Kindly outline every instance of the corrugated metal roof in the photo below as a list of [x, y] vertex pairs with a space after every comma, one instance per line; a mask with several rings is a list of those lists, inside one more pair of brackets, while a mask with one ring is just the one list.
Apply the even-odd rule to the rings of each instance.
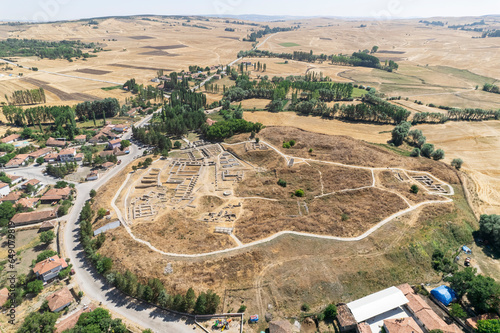
[[367, 296], [347, 304], [357, 322], [361, 322], [408, 303], [408, 299], [404, 295], [402, 291], [395, 287], [391, 287]]
[[94, 231], [94, 236], [98, 235], [99, 234], [107, 231], [110, 230], [114, 229], [120, 226], [121, 224], [122, 223], [118, 220], [113, 222], [112, 222]]

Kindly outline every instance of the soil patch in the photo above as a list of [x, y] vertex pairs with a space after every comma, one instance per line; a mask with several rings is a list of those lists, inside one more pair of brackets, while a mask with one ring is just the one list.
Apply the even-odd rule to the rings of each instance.
[[92, 101], [100, 99], [89, 94], [79, 93], [68, 93], [56, 88], [49, 85], [44, 81], [39, 80], [27, 77], [22, 78], [22, 80], [34, 85], [42, 88], [47, 91], [52, 93], [58, 97], [62, 101], [71, 101], [75, 100], [80, 101]]
[[[134, 69], [145, 70], [153, 70], [155, 71], [162, 70], [162, 69], [162, 68], [149, 67], [141, 66], [137, 66], [125, 64], [120, 64], [114, 63], [116, 64], [110, 64], [109, 66], [124, 68]], [[163, 70], [167, 72], [173, 71], [171, 69], [164, 69]]]
[[187, 45], [179, 44], [178, 45], [174, 45], [160, 46], [145, 46], [142, 48], [146, 48], [160, 50], [165, 50], [176, 49], [189, 47]]
[[85, 74], [99, 75], [103, 75], [111, 73], [111, 71], [100, 70], [87, 68], [85, 69], [79, 69], [74, 72], [86, 73]]
[[153, 39], [155, 39], [155, 37], [147, 36], [129, 36], [127, 37], [135, 40], [138, 40]]

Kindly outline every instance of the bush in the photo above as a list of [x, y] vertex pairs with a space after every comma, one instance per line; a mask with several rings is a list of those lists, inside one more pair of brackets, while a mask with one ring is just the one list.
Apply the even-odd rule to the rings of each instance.
[[46, 244], [50, 243], [55, 237], [54, 231], [50, 230], [49, 231], [43, 232], [40, 235], [40, 241]]
[[431, 156], [434, 160], [439, 160], [444, 159], [445, 155], [445, 153], [442, 149], [438, 149], [432, 153]]
[[107, 210], [103, 208], [99, 208], [98, 213], [97, 211], [98, 218], [104, 218], [102, 217], [106, 216], [107, 212]]
[[410, 192], [416, 194], [419, 192], [419, 189], [417, 185], [412, 185], [410, 189]]
[[43, 289], [43, 282], [40, 280], [35, 280], [33, 281], [28, 283], [26, 289], [27, 292], [30, 293], [39, 294]]
[[43, 157], [40, 157], [36, 159], [36, 163], [39, 164], [43, 164], [45, 161]]
[[296, 143], [295, 140], [290, 140], [289, 143], [291, 147], [295, 146]]
[[324, 315], [325, 319], [330, 320], [332, 320], [336, 318], [337, 314], [337, 309], [335, 305], [333, 304], [329, 304], [324, 311]]
[[246, 311], [247, 307], [248, 306], [242, 305], [241, 305], [237, 312], [238, 313], [244, 313]]
[[174, 146], [176, 149], [180, 149], [182, 145], [180, 141], [175, 141]]
[[90, 197], [93, 198], [97, 195], [97, 194], [96, 190], [92, 189], [90, 192]]
[[434, 151], [434, 145], [432, 144], [427, 143], [423, 145], [421, 151], [422, 156], [429, 158], [430, 158]]
[[305, 194], [304, 190], [300, 189], [299, 189], [295, 191], [294, 195], [298, 197], [304, 197], [305, 195]]
[[414, 148], [410, 154], [411, 157], [420, 157], [421, 154], [421, 150], [418, 148]]
[[456, 158], [452, 160], [451, 165], [451, 166], [455, 167], [458, 170], [460, 170], [463, 164], [463, 160], [459, 158]]
[[450, 314], [453, 316], [463, 319], [467, 318], [467, 314], [466, 313], [458, 303], [454, 303], [451, 305]]
[[283, 148], [287, 149], [291, 148], [291, 146], [289, 142], [284, 142], [283, 144]]
[[46, 250], [37, 255], [36, 263], [40, 262], [57, 254], [58, 253], [52, 250]]
[[304, 303], [303, 305], [302, 303], [301, 310], [305, 312], [309, 312], [310, 310], [310, 306], [306, 303]]
[[281, 179], [279, 179], [277, 183], [278, 185], [282, 187], [286, 187], [287, 186], [287, 182]]

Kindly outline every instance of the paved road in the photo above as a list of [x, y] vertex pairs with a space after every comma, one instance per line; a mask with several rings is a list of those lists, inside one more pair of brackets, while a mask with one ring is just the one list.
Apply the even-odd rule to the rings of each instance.
[[[76, 274], [74, 278], [87, 297], [89, 297], [98, 303], [101, 302], [106, 307], [140, 326], [151, 329], [155, 332], [163, 332], [182, 333], [193, 332], [193, 325], [155, 307], [128, 297], [116, 289], [109, 286], [92, 267], [85, 258], [79, 239], [79, 223], [78, 218], [81, 209], [89, 198], [89, 193], [92, 188], [96, 190], [117, 174], [137, 157], [142, 155], [142, 151], [132, 144], [130, 154], [120, 158], [122, 161], [121, 165], [115, 167], [97, 181], [76, 184], [77, 194], [73, 208], [70, 213], [62, 219], [67, 221], [63, 236], [65, 254], [70, 259]], [[45, 167], [26, 167], [10, 172], [27, 177], [39, 179], [49, 184], [54, 184], [57, 180], [51, 177], [43, 176], [42, 171]], [[135, 124], [138, 126], [142, 126], [151, 120], [152, 114]], [[123, 138], [128, 139], [132, 135], [129, 131]]]

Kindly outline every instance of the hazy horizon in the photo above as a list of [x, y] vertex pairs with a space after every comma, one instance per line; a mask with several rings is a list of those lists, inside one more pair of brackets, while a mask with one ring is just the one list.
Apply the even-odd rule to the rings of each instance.
[[4, 7], [0, 17], [0, 21], [19, 21], [42, 22], [84, 19], [98, 17], [121, 16], [160, 15], [220, 16], [249, 15], [305, 17], [339, 17], [349, 19], [407, 19], [441, 17], [458, 17], [496, 15], [500, 14], [500, 7], [497, 0], [485, 0], [473, 2], [461, 0], [454, 1], [444, 0], [439, 2], [427, 0], [396, 0], [380, 1], [360, 0], [355, 3], [333, 0], [329, 1], [319, 0], [310, 0], [305, 7], [302, 1], [294, 0], [288, 0], [286, 7], [280, 3], [271, 1], [255, 0], [251, 2], [240, 0], [216, 0], [210, 1], [192, 0], [187, 3], [176, 3], [154, 0], [143, 3], [126, 3], [116, 0], [101, 1], [95, 0], [89, 0], [82, 2], [71, 0], [26, 0], [18, 3], [10, 3], [8, 7]]

